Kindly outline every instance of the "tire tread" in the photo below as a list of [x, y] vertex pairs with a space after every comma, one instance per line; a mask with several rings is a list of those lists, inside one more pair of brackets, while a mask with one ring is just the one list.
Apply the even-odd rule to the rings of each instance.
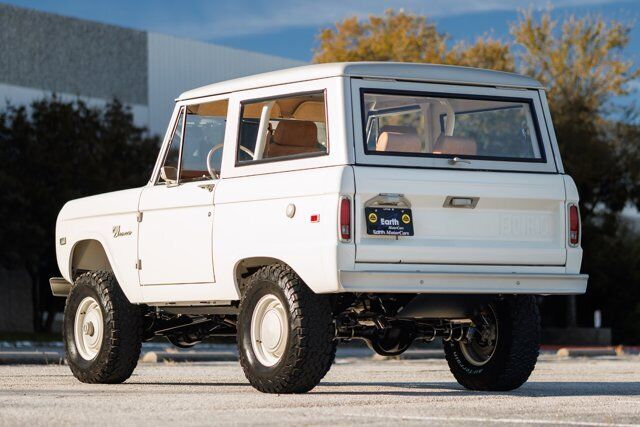
[[506, 305], [503, 312], [507, 314], [506, 320], [510, 325], [510, 334], [506, 337], [498, 337], [508, 341], [503, 348], [504, 353], [500, 357], [502, 362], [480, 374], [471, 374], [464, 369], [459, 360], [464, 357], [459, 349], [459, 344], [454, 342], [445, 342], [444, 346], [446, 359], [452, 373], [458, 382], [467, 389], [483, 391], [509, 391], [517, 388], [526, 382], [535, 367], [539, 354], [541, 330], [539, 310], [535, 298], [527, 295], [519, 295], [506, 298], [502, 303]]
[[[292, 328], [289, 334], [290, 343], [285, 363], [272, 378], [254, 374], [251, 363], [240, 348], [238, 356], [248, 381], [258, 390], [267, 393], [304, 393], [315, 387], [328, 372], [335, 358], [336, 345], [333, 340], [334, 330], [330, 305], [324, 297], [313, 293], [291, 268], [281, 264], [274, 264], [264, 267], [254, 273], [244, 295], [252, 293], [262, 282], [271, 281], [278, 284], [288, 302]], [[244, 297], [240, 305], [240, 311], [249, 309]], [[250, 325], [239, 325], [239, 329], [248, 328]], [[243, 340], [238, 339], [239, 346]]]
[[[109, 334], [105, 339], [96, 360], [89, 369], [85, 369], [72, 361], [67, 348], [67, 360], [74, 376], [83, 383], [122, 383], [131, 376], [137, 364], [140, 355], [143, 329], [142, 318], [139, 306], [130, 303], [120, 288], [113, 274], [107, 271], [93, 271], [84, 273], [76, 278], [72, 292], [82, 286], [92, 287], [97, 293], [104, 310], [105, 333]], [[65, 306], [65, 322], [73, 322], [76, 307], [70, 307], [71, 293]], [[67, 336], [67, 327], [63, 327], [65, 342], [75, 338]]]

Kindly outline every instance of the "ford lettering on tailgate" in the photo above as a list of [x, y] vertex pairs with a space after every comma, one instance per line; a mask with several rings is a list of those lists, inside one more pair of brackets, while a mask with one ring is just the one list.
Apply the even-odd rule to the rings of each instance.
[[365, 213], [367, 229], [367, 233], [371, 235], [406, 236], [414, 236], [413, 223], [411, 209], [403, 208], [381, 208], [365, 207]]

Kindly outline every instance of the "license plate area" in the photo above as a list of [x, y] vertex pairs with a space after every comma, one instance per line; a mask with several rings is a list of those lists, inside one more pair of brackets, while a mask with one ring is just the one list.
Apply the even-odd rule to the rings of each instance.
[[412, 213], [410, 208], [374, 207], [365, 207], [365, 219], [368, 235], [387, 236], [413, 236], [414, 234]]

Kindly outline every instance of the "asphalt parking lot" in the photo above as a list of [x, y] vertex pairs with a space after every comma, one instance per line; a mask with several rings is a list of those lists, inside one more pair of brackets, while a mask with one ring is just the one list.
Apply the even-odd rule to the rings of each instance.
[[519, 390], [508, 393], [485, 393], [464, 391], [452, 378], [444, 360], [383, 360], [339, 358], [321, 385], [306, 395], [264, 395], [250, 388], [237, 362], [179, 363], [140, 364], [131, 379], [123, 385], [88, 385], [77, 382], [65, 365], [18, 366], [0, 366], [0, 425], [213, 425], [227, 424], [250, 425], [387, 425], [399, 423], [411, 425], [458, 425], [462, 424], [491, 425], [640, 425], [640, 355], [621, 358], [558, 359], [554, 356], [542, 356], [530, 381]]

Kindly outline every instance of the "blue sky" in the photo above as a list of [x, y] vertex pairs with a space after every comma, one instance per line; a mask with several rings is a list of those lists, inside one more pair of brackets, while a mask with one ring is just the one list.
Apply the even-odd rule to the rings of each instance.
[[[311, 59], [317, 31], [349, 16], [365, 17], [370, 14], [380, 14], [387, 8], [394, 8], [426, 15], [436, 22], [440, 31], [448, 33], [456, 40], [470, 40], [487, 33], [499, 38], [507, 38], [509, 23], [516, 21], [520, 8], [542, 10], [552, 5], [554, 16], [594, 13], [634, 24], [640, 17], [640, 0], [527, 0], [523, 1], [503, 0], [317, 0], [236, 0], [232, 1], [210, 0], [171, 1], [163, 0], [112, 0], [106, 1], [84, 0], [15, 0], [6, 2], [30, 8], [133, 28], [158, 32], [307, 61]], [[628, 52], [637, 62], [640, 55], [640, 32], [634, 25]]]

